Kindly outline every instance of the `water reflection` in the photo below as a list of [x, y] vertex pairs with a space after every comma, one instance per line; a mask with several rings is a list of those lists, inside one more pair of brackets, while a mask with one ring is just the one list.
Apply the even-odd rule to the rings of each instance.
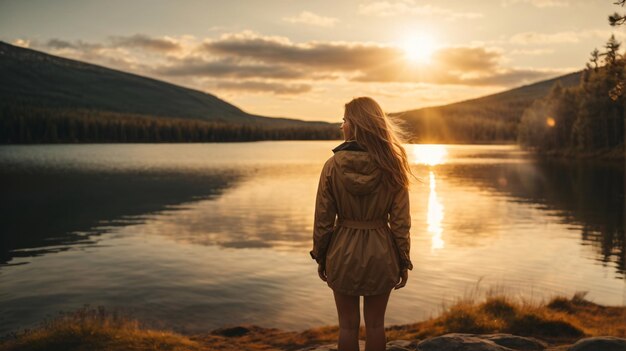
[[443, 229], [442, 222], [444, 218], [444, 208], [437, 195], [435, 174], [434, 167], [445, 163], [448, 153], [445, 145], [434, 144], [423, 144], [419, 145], [411, 145], [407, 148], [409, 153], [409, 159], [415, 164], [429, 166], [429, 183], [428, 206], [426, 222], [427, 224], [427, 230], [431, 237], [431, 254], [438, 250], [443, 249], [445, 243], [442, 237]]
[[29, 257], [71, 249], [71, 244], [94, 243], [97, 236], [107, 232], [111, 226], [122, 226], [143, 221], [147, 215], [167, 208], [198, 199], [214, 198], [237, 181], [242, 175], [231, 171], [198, 172], [180, 173], [164, 171], [150, 171], [94, 172], [82, 169], [44, 170], [37, 167], [26, 169], [3, 166], [0, 170], [0, 183], [4, 186], [0, 208], [0, 230], [3, 234], [0, 249], [0, 263], [6, 263], [14, 257]]
[[445, 145], [431, 144], [413, 144], [407, 147], [409, 155], [409, 159], [413, 161], [412, 163], [425, 165], [429, 166], [433, 166], [438, 165], [444, 163], [448, 154], [447, 150]]
[[290, 251], [305, 250], [310, 244], [313, 223], [311, 217], [314, 210], [314, 201], [310, 201], [315, 195], [319, 166], [294, 166], [286, 165], [279, 167], [269, 166], [256, 172], [252, 178], [248, 178], [237, 186], [225, 192], [218, 198], [197, 202], [190, 208], [168, 217], [161, 217], [158, 222], [146, 223], [150, 232], [165, 236], [174, 241], [202, 245], [219, 246], [229, 248], [272, 248], [278, 251]]
[[[594, 163], [536, 158], [530, 158], [525, 162], [503, 162], [495, 164], [465, 164], [456, 160], [437, 167], [438, 175], [457, 187], [457, 195], [467, 188], [467, 193], [489, 192], [492, 197], [503, 196], [521, 204], [528, 204], [548, 214], [578, 233], [584, 247], [594, 251], [589, 257], [601, 264], [615, 266], [618, 279], [624, 279], [626, 260], [626, 243], [624, 227], [624, 166], [623, 162]], [[484, 204], [466, 199], [463, 201], [471, 203], [474, 211]], [[493, 229], [480, 231], [494, 233]], [[457, 224], [465, 222], [458, 218]], [[492, 215], [501, 219], [507, 217]], [[541, 222], [534, 222], [535, 227]]]
[[432, 240], [431, 249], [431, 253], [435, 252], [436, 250], [444, 248], [445, 243], [442, 237], [443, 230], [442, 223], [444, 216], [444, 208], [438, 197], [437, 198], [435, 172], [429, 171], [430, 187], [428, 203], [428, 215], [427, 222], [428, 226], [427, 229], [429, 233], [431, 233]]
[[[0, 266], [3, 287], [0, 291], [0, 332], [32, 324], [48, 314], [90, 303], [133, 306], [141, 319], [170, 322], [165, 327], [203, 331], [228, 323], [255, 323], [273, 327], [298, 329], [337, 322], [330, 289], [319, 279], [310, 255], [315, 192], [322, 165], [338, 142], [322, 142], [283, 142], [186, 145], [79, 145], [56, 148], [25, 148], [8, 156], [0, 147], [0, 173], [8, 200], [2, 206], [2, 231], [20, 235], [3, 236], [3, 250], [12, 266]], [[387, 323], [412, 323], [426, 317], [440, 305], [442, 296], [458, 297], [480, 277], [515, 287], [534, 287], [536, 295], [585, 289], [600, 303], [616, 304], [622, 301], [624, 239], [623, 168], [535, 161], [512, 145], [413, 145], [406, 148], [416, 175], [428, 180], [411, 188], [413, 279], [391, 299]], [[84, 235], [73, 241], [55, 239], [82, 230], [91, 231], [99, 227], [103, 235]], [[42, 250], [35, 258], [29, 250]]]

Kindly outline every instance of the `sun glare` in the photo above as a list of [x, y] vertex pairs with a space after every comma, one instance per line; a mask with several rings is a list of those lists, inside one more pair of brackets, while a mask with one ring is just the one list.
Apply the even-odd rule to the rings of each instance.
[[414, 156], [414, 162], [418, 164], [423, 164], [429, 166], [434, 166], [445, 163], [448, 154], [445, 146], [437, 144], [418, 144], [414, 146], [412, 152]]
[[406, 59], [412, 62], [419, 63], [427, 63], [431, 62], [432, 55], [436, 49], [436, 45], [435, 41], [433, 37], [427, 34], [422, 33], [409, 36], [402, 42], [401, 46], [405, 54]]

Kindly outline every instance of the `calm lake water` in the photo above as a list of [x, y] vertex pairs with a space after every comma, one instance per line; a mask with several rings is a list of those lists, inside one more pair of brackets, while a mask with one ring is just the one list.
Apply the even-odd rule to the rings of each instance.
[[[88, 305], [125, 310], [149, 325], [185, 332], [197, 332], [242, 323], [293, 330], [338, 323], [331, 289], [317, 277], [317, 266], [311, 258], [314, 200], [321, 167], [339, 141], [276, 141], [246, 143], [28, 145], [0, 146], [0, 182], [3, 188], [0, 212], [0, 334], [36, 326], [42, 319]], [[626, 305], [626, 241], [624, 237], [624, 164], [542, 161], [511, 145], [406, 145], [414, 171], [424, 181], [411, 186], [413, 268], [406, 287], [392, 292], [386, 316], [386, 324], [412, 323], [438, 314], [443, 305], [478, 288], [482, 292], [494, 287], [515, 296], [541, 301], [557, 294], [573, 295], [577, 291], [588, 291], [587, 299], [607, 305]]]

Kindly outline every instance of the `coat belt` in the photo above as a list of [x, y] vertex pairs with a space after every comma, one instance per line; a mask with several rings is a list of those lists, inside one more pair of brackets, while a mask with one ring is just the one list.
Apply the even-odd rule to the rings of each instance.
[[337, 220], [337, 225], [350, 228], [361, 229], [375, 229], [387, 226], [387, 221], [381, 219], [377, 220], [363, 221], [365, 220], [357, 220], [341, 219], [341, 218]]

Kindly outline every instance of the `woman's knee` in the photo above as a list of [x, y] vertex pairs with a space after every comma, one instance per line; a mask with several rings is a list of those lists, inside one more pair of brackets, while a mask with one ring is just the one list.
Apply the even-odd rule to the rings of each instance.
[[348, 310], [344, 310], [339, 313], [339, 325], [341, 329], [352, 330], [358, 330], [360, 326], [360, 313], [358, 309], [355, 311], [350, 309]]
[[373, 319], [365, 320], [365, 326], [366, 330], [380, 329], [384, 329], [384, 318], [380, 319]]
[[358, 331], [360, 327], [360, 319], [344, 318], [339, 320], [340, 321], [339, 325], [340, 329], [354, 331]]

